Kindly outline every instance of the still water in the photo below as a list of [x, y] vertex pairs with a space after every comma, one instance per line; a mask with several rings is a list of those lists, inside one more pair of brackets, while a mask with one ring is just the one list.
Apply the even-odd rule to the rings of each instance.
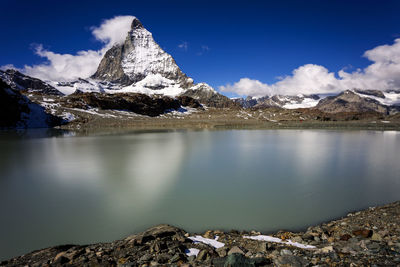
[[239, 229], [269, 231], [283, 229], [298, 230], [320, 222], [344, 215], [349, 211], [400, 199], [400, 132], [296, 130], [234, 130], [230, 131], [188, 131], [133, 133], [76, 137], [66, 136], [31, 138], [21, 138], [8, 133], [0, 136], [0, 260], [38, 249], [64, 243], [88, 243], [118, 239], [160, 223], [169, 223], [193, 232], [209, 229]]

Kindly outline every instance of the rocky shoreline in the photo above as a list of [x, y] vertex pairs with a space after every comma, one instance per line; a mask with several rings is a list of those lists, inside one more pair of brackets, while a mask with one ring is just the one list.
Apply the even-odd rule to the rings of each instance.
[[350, 213], [345, 217], [315, 226], [311, 226], [305, 232], [296, 232], [280, 231], [267, 236], [255, 231], [235, 231], [225, 232], [217, 230], [211, 230], [201, 234], [188, 233], [181, 229], [167, 225], [159, 225], [145, 231], [111, 243], [100, 243], [89, 245], [63, 245], [35, 251], [18, 257], [1, 262], [0, 266], [400, 266], [400, 201], [382, 206], [374, 207], [361, 211]]

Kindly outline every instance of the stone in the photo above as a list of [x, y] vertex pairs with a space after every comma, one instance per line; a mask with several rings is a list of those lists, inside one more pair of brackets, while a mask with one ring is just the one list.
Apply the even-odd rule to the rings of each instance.
[[216, 251], [219, 256], [219, 257], [223, 257], [227, 256], [227, 249], [224, 245], [224, 247], [217, 248]]
[[170, 259], [172, 256], [172, 255], [165, 253], [163, 253], [156, 256], [156, 261], [159, 263], [167, 263]]
[[374, 232], [371, 237], [371, 240], [378, 241], [382, 241], [382, 238], [379, 234]]
[[61, 252], [59, 253], [55, 256], [54, 260], [53, 260], [55, 264], [64, 264], [69, 262], [70, 260], [66, 255], [68, 254], [65, 252]]
[[146, 262], [151, 260], [153, 256], [151, 254], [147, 254], [147, 253], [145, 254], [141, 257], [140, 257], [139, 261]]
[[357, 236], [361, 236], [365, 238], [368, 238], [372, 236], [373, 235], [373, 231], [372, 230], [364, 229], [359, 229], [361, 230], [357, 230], [353, 231], [353, 235]]
[[191, 262], [195, 261], [196, 257], [197, 256], [192, 255], [187, 258], [189, 262]]
[[226, 267], [233, 267], [246, 266], [250, 266], [245, 257], [241, 254], [232, 254], [227, 257], [223, 266]]
[[296, 236], [292, 238], [291, 239], [291, 240], [298, 243], [302, 243], [303, 241], [303, 240], [300, 236]]
[[321, 254], [322, 253], [327, 253], [334, 252], [333, 246], [327, 246], [320, 249]]
[[249, 258], [252, 257], [253, 254], [249, 251], [245, 254], [245, 257]]
[[323, 233], [321, 236], [322, 241], [323, 240], [327, 240], [328, 238], [328, 236], [327, 235]]
[[289, 266], [296, 267], [300, 267], [304, 266], [308, 264], [308, 261], [300, 257], [292, 255], [283, 255], [285, 256], [281, 256], [277, 257], [274, 261], [274, 264], [278, 267], [284, 267]]
[[285, 255], [293, 255], [292, 251], [291, 251], [287, 249], [283, 249], [280, 251], [280, 255], [284, 256]]
[[235, 254], [240, 254], [244, 255], [243, 249], [242, 251], [238, 246], [235, 246], [233, 247], [229, 250], [228, 255]]
[[186, 262], [186, 257], [183, 255], [179, 253], [175, 254], [169, 261], [169, 262], [174, 263], [176, 262], [185, 260]]
[[265, 252], [268, 250], [268, 246], [267, 244], [269, 243], [265, 242], [259, 242], [257, 247], [257, 251], [260, 252]]
[[210, 258], [210, 256], [207, 250], [201, 250], [197, 256], [196, 259], [196, 261], [204, 261]]
[[283, 240], [290, 239], [290, 238], [292, 235], [292, 233], [290, 232], [283, 232], [279, 233], [279, 238], [281, 238]]
[[370, 242], [372, 243], [369, 243], [366, 245], [369, 251], [370, 250], [379, 250], [380, 248], [380, 247], [379, 243], [375, 242]]
[[212, 231], [206, 231], [204, 235], [203, 235], [205, 238], [214, 239], [215, 237]]

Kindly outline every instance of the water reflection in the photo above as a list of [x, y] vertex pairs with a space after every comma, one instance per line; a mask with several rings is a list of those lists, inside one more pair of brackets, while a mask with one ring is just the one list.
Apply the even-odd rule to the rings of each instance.
[[26, 138], [0, 137], [0, 212], [7, 215], [0, 220], [0, 259], [6, 258], [42, 247], [65, 243], [86, 243], [116, 239], [159, 223], [171, 223], [191, 231], [200, 231], [212, 228], [233, 229], [255, 229], [263, 231], [282, 229], [297, 229], [344, 214], [348, 211], [381, 203], [398, 200], [400, 164], [398, 153], [400, 146], [400, 134], [396, 132], [285, 130], [263, 131], [146, 132], [112, 135], [107, 134], [91, 135], [68, 138]]
[[74, 131], [61, 129], [49, 128], [37, 128], [35, 129], [16, 129], [6, 130], [0, 129], [0, 137], [2, 140], [9, 139], [19, 139], [38, 138], [59, 137], [75, 136], [76, 132]]

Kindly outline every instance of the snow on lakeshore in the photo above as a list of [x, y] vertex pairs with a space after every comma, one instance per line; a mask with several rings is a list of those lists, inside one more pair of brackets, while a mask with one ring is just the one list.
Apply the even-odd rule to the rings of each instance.
[[70, 122], [76, 119], [75, 115], [71, 114], [73, 113], [67, 112], [63, 112], [61, 115], [62, 118], [67, 121]]
[[243, 238], [251, 239], [253, 240], [270, 242], [279, 243], [283, 244], [297, 247], [305, 249], [313, 249], [317, 247], [310, 245], [306, 245], [296, 242], [290, 241], [292, 240], [283, 241], [282, 239], [270, 236], [264, 235], [259, 235], [255, 236], [243, 236]]
[[225, 244], [221, 242], [217, 241], [219, 237], [217, 235], [215, 239], [204, 238], [204, 237], [198, 235], [193, 237], [188, 237], [195, 243], [196, 243], [200, 242], [214, 247], [215, 248], [220, 248], [225, 246]]
[[166, 117], [163, 115], [169, 114], [175, 116], [183, 116], [188, 115], [199, 111], [195, 108], [192, 108], [184, 106], [181, 107], [176, 110], [174, 109], [169, 109], [164, 111], [164, 114], [160, 115], [162, 117]]
[[199, 255], [200, 250], [196, 248], [189, 248], [191, 249], [187, 249], [185, 252], [185, 253], [188, 257], [192, 256], [196, 256], [197, 258], [198, 253]]

